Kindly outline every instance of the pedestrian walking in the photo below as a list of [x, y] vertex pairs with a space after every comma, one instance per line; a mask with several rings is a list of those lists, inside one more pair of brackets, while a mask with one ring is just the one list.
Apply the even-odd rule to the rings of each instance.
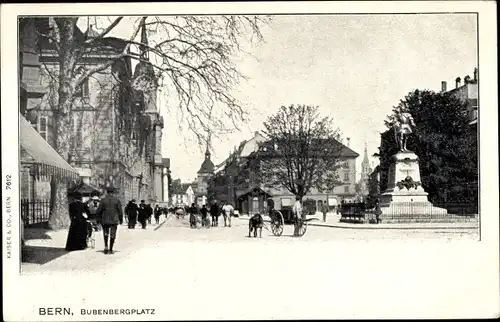
[[189, 216], [190, 227], [192, 228], [196, 228], [196, 217], [198, 213], [198, 209], [195, 204], [196, 203], [192, 203], [191, 207], [190, 207], [188, 212], [190, 217]]
[[298, 236], [299, 234], [299, 222], [301, 218], [302, 220], [302, 215], [303, 211], [299, 196], [296, 196], [296, 201], [294, 205], [293, 206], [292, 210], [294, 217], [294, 236]]
[[208, 222], [208, 208], [207, 210], [206, 205], [202, 205], [202, 209], [201, 207], [200, 211], [202, 219], [202, 227], [206, 227], [208, 228], [209, 226], [207, 220]]
[[234, 213], [234, 209], [232, 205], [228, 203], [225, 203], [222, 208], [223, 215], [224, 219], [224, 226], [226, 227], [228, 222], [228, 226], [231, 227], [231, 217], [232, 217]]
[[[104, 243], [105, 246], [104, 251], [105, 254], [114, 254], [113, 248], [115, 243], [118, 224], [123, 224], [123, 217], [122, 206], [120, 201], [117, 197], [113, 195], [115, 189], [111, 187], [106, 187], [106, 195], [101, 201], [98, 211], [98, 215], [100, 216], [101, 224], [103, 229]], [[110, 249], [108, 251], [108, 244]], [[108, 237], [109, 238], [109, 245], [108, 243]]]
[[131, 199], [133, 200], [130, 200], [125, 208], [125, 214], [128, 219], [128, 229], [134, 229], [137, 223], [138, 211], [138, 206], [135, 199]]
[[158, 204], [155, 207], [154, 212], [155, 222], [158, 226], [159, 223], [159, 219], [162, 211]]
[[141, 200], [138, 211], [138, 220], [142, 227], [142, 229], [146, 229], [147, 225], [147, 221], [148, 213], [147, 207], [145, 203], [145, 200]]
[[68, 233], [66, 245], [65, 249], [68, 251], [82, 250], [87, 248], [87, 240], [88, 230], [86, 208], [85, 204], [82, 201], [82, 194], [76, 191], [73, 195], [74, 201], [71, 202], [69, 206], [69, 214], [71, 221], [70, 227]]
[[213, 201], [211, 206], [210, 207], [210, 214], [212, 218], [212, 227], [218, 227], [218, 218], [220, 214], [220, 209], [216, 201]]
[[154, 213], [153, 209], [150, 204], [148, 204], [146, 205], [147, 215], [147, 220], [150, 225], [152, 221], [153, 212]]
[[378, 199], [377, 198], [375, 205], [375, 209], [376, 223], [379, 224], [381, 222], [380, 217], [380, 216], [382, 213], [379, 203]]
[[328, 208], [328, 201], [325, 201], [322, 205], [323, 221], [324, 222], [326, 222], [326, 217], [329, 209]]

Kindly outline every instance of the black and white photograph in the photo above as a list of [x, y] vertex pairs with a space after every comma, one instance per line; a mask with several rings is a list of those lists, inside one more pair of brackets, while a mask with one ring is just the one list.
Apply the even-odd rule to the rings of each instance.
[[[388, 318], [434, 318], [499, 317], [498, 290], [484, 285], [498, 285], [498, 169], [496, 48], [494, 2], [352, 2], [277, 2], [161, 4], [84, 4], [8, 6], [10, 18], [2, 9], [2, 140], [4, 267], [4, 294], [15, 293], [5, 306], [5, 321], [170, 320]], [[493, 279], [479, 282], [481, 266]]]

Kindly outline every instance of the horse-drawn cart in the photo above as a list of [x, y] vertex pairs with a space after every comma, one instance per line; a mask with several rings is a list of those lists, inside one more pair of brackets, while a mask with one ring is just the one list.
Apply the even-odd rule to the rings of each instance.
[[[270, 225], [271, 232], [276, 236], [281, 236], [284, 229], [285, 223], [288, 223], [288, 221], [285, 221], [285, 217], [289, 218], [293, 215], [290, 213], [283, 214], [282, 211], [276, 210], [272, 210], [269, 215], [270, 219], [269, 221]], [[297, 233], [300, 237], [304, 235], [307, 230], [308, 222], [313, 220], [317, 220], [317, 218], [307, 218], [303, 217], [301, 218], [294, 218], [293, 222], [293, 226], [297, 225], [298, 227]]]

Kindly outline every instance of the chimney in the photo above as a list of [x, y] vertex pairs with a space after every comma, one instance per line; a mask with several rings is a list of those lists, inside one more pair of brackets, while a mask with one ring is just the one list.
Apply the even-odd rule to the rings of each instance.
[[478, 67], [474, 68], [474, 82], [476, 83], [478, 80], [478, 68], [476, 68]]
[[347, 147], [350, 147], [350, 139], [351, 138], [347, 137]]
[[464, 78], [464, 84], [469, 84], [471, 81], [471, 79], [469, 75], [466, 75]]
[[443, 92], [443, 93], [447, 91], [447, 83], [446, 81], [442, 81], [441, 84], [441, 92]]
[[260, 135], [259, 131], [254, 131], [254, 135], [255, 137]]
[[456, 86], [456, 88], [460, 87], [461, 82], [461, 78], [459, 77], [458, 76], [455, 80]]

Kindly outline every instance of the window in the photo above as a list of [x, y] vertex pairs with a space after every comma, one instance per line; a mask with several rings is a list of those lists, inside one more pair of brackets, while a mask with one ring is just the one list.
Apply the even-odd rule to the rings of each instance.
[[83, 81], [80, 87], [76, 89], [75, 94], [76, 97], [88, 97], [89, 95], [89, 80], [87, 79]]
[[350, 189], [349, 190], [350, 186], [344, 186], [344, 193], [349, 193]]
[[281, 206], [284, 207], [288, 207], [292, 205], [291, 200], [290, 198], [282, 198], [281, 201]]
[[350, 182], [349, 173], [350, 172], [345, 172], [344, 175], [344, 182]]
[[342, 168], [345, 169], [349, 169], [349, 163], [347, 162], [343, 162], [342, 164]]
[[48, 120], [47, 116], [40, 116], [39, 118], [38, 116], [37, 129], [38, 131], [41, 136], [47, 141], [48, 137], [47, 132], [48, 134]]

